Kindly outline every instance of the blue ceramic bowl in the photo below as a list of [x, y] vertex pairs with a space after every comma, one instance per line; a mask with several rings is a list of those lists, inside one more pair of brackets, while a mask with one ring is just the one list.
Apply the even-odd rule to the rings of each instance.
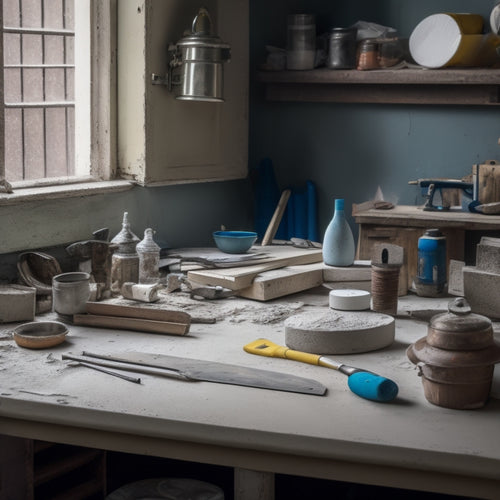
[[217, 231], [212, 234], [217, 247], [223, 252], [233, 254], [239, 254], [244, 253], [250, 249], [257, 239], [257, 233], [246, 231]]

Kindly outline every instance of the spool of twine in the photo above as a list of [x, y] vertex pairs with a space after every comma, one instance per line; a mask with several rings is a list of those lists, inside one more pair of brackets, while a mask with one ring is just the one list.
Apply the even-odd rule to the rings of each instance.
[[396, 316], [398, 303], [398, 289], [400, 269], [399, 265], [383, 265], [372, 265], [371, 272], [372, 284], [371, 282], [372, 304], [371, 308], [373, 311]]

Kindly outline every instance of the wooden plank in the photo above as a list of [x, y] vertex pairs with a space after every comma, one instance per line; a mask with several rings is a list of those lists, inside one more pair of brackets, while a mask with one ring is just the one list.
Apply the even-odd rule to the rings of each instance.
[[359, 281], [371, 281], [371, 261], [369, 260], [355, 260], [352, 266], [345, 267], [331, 266], [325, 264], [323, 268], [323, 280], [326, 282]]
[[13, 499], [34, 500], [34, 479], [33, 452], [33, 440], [9, 436], [0, 434], [0, 499]]
[[237, 295], [243, 297], [260, 301], [266, 301], [285, 296], [318, 286], [323, 283], [323, 263], [315, 263], [315, 264], [292, 266], [282, 268], [261, 273], [256, 277], [250, 287], [238, 291]]
[[492, 161], [486, 164], [473, 165], [473, 174], [474, 182], [477, 182], [477, 197], [481, 204], [486, 204], [500, 201], [500, 164], [495, 161]]
[[[293, 265], [311, 264], [323, 261], [322, 249], [302, 249], [291, 247], [281, 247], [279, 252], [280, 256], [271, 261], [261, 264], [250, 266], [221, 269], [197, 270], [188, 272], [188, 279], [194, 282], [207, 285], [219, 285], [232, 290], [241, 290], [249, 287], [257, 276], [263, 272]], [[263, 247], [267, 251], [270, 247]]]
[[362, 85], [367, 84], [385, 84], [389, 85], [412, 84], [453, 85], [457, 86], [468, 85], [500, 85], [500, 69], [496, 68], [446, 68], [437, 70], [417, 69], [406, 68], [402, 69], [394, 69], [390, 68], [370, 71], [346, 70], [330, 70], [326, 68], [319, 68], [311, 71], [261, 71], [257, 73], [258, 81], [266, 83], [291, 83], [314, 84], [346, 83]]
[[110, 316], [87, 314], [78, 314], [73, 316], [73, 320], [74, 324], [79, 325], [117, 329], [130, 330], [152, 333], [180, 335], [185, 335], [189, 329], [189, 325], [182, 323], [178, 323], [150, 320], [126, 317]]
[[498, 85], [472, 85], [461, 87], [454, 85], [425, 85], [424, 90], [421, 84], [366, 84], [360, 85], [345, 83], [316, 84], [292, 83], [271, 83], [266, 85], [266, 99], [272, 101], [295, 102], [329, 102], [336, 103], [349, 102], [353, 103], [408, 104], [464, 105], [489, 105], [498, 106], [500, 102]]
[[267, 472], [252, 471], [236, 467], [234, 469], [234, 498], [241, 500], [275, 500], [275, 473]]
[[288, 203], [291, 193], [291, 189], [287, 189], [283, 191], [278, 204], [266, 231], [262, 241], [262, 247], [270, 244], [275, 236], [282, 219], [284, 213]]
[[117, 316], [131, 318], [143, 319], [167, 322], [184, 323], [189, 324], [191, 320], [191, 316], [187, 313], [182, 311], [176, 311], [156, 308], [145, 306], [131, 306], [106, 302], [87, 302], [86, 307], [86, 312], [90, 314], [109, 316]]
[[431, 227], [444, 228], [458, 228], [468, 230], [497, 230], [500, 226], [500, 216], [479, 214], [452, 210], [440, 212], [434, 211], [424, 211], [422, 206], [407, 206], [401, 205], [388, 210], [382, 210], [372, 209], [361, 212], [356, 212], [353, 216], [357, 224], [369, 224], [406, 227], [418, 227], [427, 228]]
[[258, 72], [257, 79], [266, 84], [266, 96], [268, 100], [285, 101], [332, 102], [384, 103], [470, 105], [500, 105], [500, 70], [496, 68], [458, 68], [434, 70], [412, 69], [394, 69], [390, 68], [370, 71], [344, 70], [332, 70], [322, 68], [309, 71], [278, 71]]

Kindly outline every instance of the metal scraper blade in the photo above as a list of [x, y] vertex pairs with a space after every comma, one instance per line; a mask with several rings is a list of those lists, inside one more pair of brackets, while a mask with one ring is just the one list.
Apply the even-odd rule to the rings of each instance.
[[128, 364], [130, 370], [141, 366], [167, 370], [174, 370], [189, 379], [235, 385], [314, 395], [326, 395], [327, 387], [315, 380], [282, 373], [216, 362], [137, 352], [126, 352], [115, 355], [84, 352], [83, 355], [89, 358], [95, 358]]

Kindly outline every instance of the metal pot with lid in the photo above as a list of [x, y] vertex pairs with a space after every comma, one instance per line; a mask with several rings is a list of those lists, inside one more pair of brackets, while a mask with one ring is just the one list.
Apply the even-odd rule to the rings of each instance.
[[178, 86], [178, 92], [177, 99], [184, 100], [219, 102], [223, 102], [223, 63], [230, 61], [230, 46], [213, 33], [213, 25], [208, 10], [202, 6], [193, 20], [191, 30], [175, 44], [169, 47], [171, 58], [169, 65], [171, 73], [170, 84]]
[[495, 364], [500, 361], [500, 343], [494, 340], [491, 321], [487, 317], [471, 313], [470, 307], [465, 299], [461, 297], [450, 302], [447, 313], [437, 315], [431, 318], [427, 336], [420, 339], [408, 348], [407, 356], [418, 368], [422, 380], [425, 396], [428, 401], [439, 406], [457, 409], [471, 409], [483, 407], [489, 397]]

